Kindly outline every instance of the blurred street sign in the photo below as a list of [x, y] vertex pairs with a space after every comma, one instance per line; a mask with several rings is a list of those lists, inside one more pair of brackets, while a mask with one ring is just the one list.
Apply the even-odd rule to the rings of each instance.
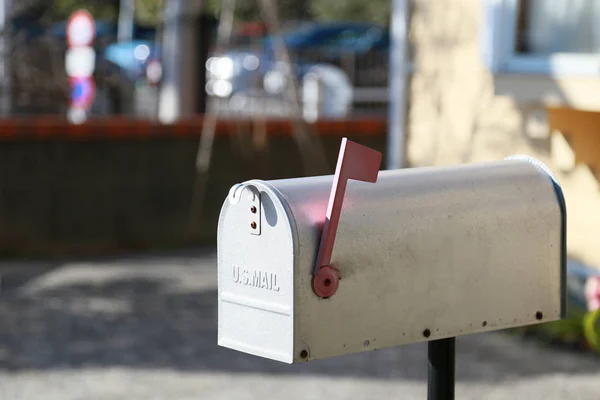
[[94, 19], [90, 13], [84, 10], [78, 10], [72, 14], [68, 21], [66, 29], [66, 36], [68, 47], [65, 57], [65, 66], [66, 72], [70, 79], [71, 91], [71, 106], [68, 116], [71, 121], [75, 123], [80, 123], [86, 120], [86, 114], [93, 102], [95, 95], [95, 84], [92, 76], [95, 68], [95, 51], [93, 47], [96, 30]]
[[72, 107], [67, 111], [67, 118], [71, 123], [76, 124], [82, 124], [87, 119], [87, 115], [86, 111], [80, 108]]
[[93, 74], [95, 67], [95, 51], [90, 47], [76, 47], [74, 48], [69, 48], [66, 53], [65, 64], [66, 73], [70, 77], [88, 77]]
[[95, 23], [91, 14], [84, 10], [78, 10], [72, 14], [68, 21], [66, 31], [67, 42], [69, 47], [83, 47], [90, 46], [93, 44], [95, 37]]
[[90, 107], [94, 99], [95, 95], [95, 84], [93, 78], [89, 77], [85, 77], [81, 78], [71, 78], [71, 106], [79, 108], [86, 110]]

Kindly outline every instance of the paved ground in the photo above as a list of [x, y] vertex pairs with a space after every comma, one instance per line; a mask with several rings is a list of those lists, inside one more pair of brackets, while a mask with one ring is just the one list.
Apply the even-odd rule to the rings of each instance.
[[[229, 399], [234, 400], [257, 399], [425, 399], [425, 345], [415, 345], [293, 366], [272, 362], [216, 347], [216, 269], [214, 253], [198, 251], [172, 256], [150, 256], [63, 263], [0, 263], [2, 278], [0, 298], [0, 400], [143, 399]], [[600, 399], [600, 357], [542, 347], [534, 342], [496, 333], [459, 338], [457, 345], [457, 399]]]

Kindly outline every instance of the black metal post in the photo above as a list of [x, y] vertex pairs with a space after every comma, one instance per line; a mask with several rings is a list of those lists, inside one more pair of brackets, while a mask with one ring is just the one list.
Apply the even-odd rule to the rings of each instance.
[[454, 400], [455, 388], [455, 337], [438, 340], [428, 342], [428, 400]]

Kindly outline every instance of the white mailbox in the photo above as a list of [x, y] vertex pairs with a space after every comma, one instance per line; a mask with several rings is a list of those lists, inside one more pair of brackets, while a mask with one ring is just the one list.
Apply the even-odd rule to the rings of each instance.
[[501, 161], [443, 168], [431, 167], [378, 172], [381, 154], [344, 139], [335, 175], [270, 181], [252, 180], [233, 187], [223, 206], [218, 225], [218, 342], [221, 346], [288, 363], [293, 363], [413, 343], [561, 319], [566, 313], [565, 205], [560, 187], [548, 169], [533, 159], [518, 157]]

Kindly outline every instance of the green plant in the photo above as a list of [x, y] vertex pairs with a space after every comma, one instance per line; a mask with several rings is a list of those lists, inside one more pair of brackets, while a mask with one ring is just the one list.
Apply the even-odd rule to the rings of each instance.
[[583, 330], [585, 338], [589, 346], [596, 351], [600, 353], [600, 309], [595, 311], [589, 312], [584, 316], [583, 321]]

